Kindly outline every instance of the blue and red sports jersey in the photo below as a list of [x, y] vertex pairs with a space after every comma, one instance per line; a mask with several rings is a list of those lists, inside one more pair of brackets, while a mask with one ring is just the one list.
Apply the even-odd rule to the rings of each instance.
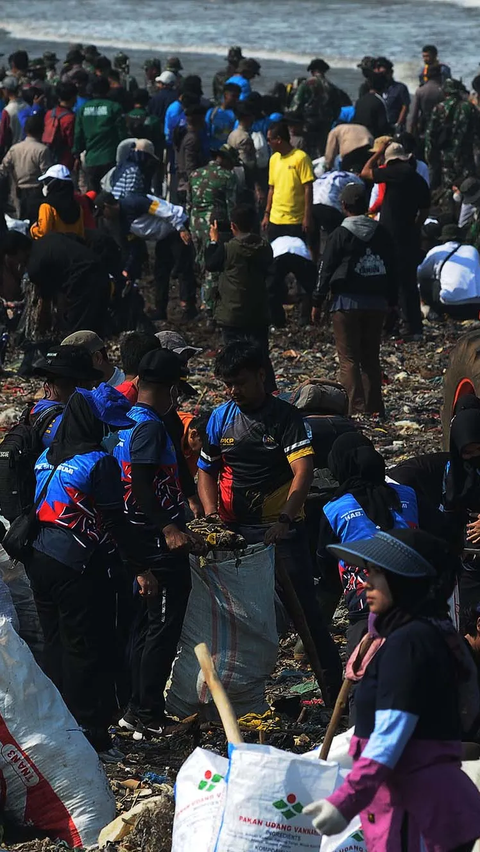
[[[46, 424], [46, 427], [43, 433], [41, 441], [43, 447], [48, 449], [53, 441], [63, 416], [62, 412], [58, 412], [52, 416], [52, 420]], [[46, 409], [56, 407], [63, 404], [58, 401], [43, 399], [36, 402], [30, 413], [32, 422], [35, 423], [35, 417], [43, 413]]]
[[[102, 527], [101, 508], [110, 509], [123, 509], [123, 495], [119, 468], [115, 458], [100, 450], [74, 456], [58, 465], [48, 485], [46, 493], [37, 509], [37, 518], [40, 523], [40, 529], [33, 543], [34, 548], [77, 570], [83, 570], [94, 552], [100, 545], [110, 541], [112, 552], [115, 546]], [[38, 499], [54, 467], [47, 461], [47, 449], [40, 456], [35, 465], [36, 485], [35, 501]]]
[[132, 492], [131, 468], [132, 464], [155, 465], [155, 471], [153, 483], [155, 494], [163, 511], [169, 515], [171, 522], [182, 530], [185, 525], [184, 501], [179, 481], [177, 459], [174, 446], [162, 420], [153, 408], [144, 404], [137, 404], [130, 409], [128, 416], [138, 424], [131, 429], [120, 430], [118, 434], [118, 442], [113, 451], [121, 470], [125, 511], [131, 522], [144, 529], [147, 558], [153, 559], [169, 554], [164, 538], [157, 526], [151, 523], [138, 504]]

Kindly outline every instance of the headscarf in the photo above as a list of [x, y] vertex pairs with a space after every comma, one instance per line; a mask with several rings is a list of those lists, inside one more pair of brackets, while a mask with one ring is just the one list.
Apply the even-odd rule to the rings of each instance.
[[81, 214], [81, 209], [79, 204], [74, 197], [74, 186], [72, 181], [68, 180], [54, 179], [48, 182], [48, 193], [45, 198], [44, 203], [48, 204], [55, 209], [62, 221], [66, 224], [71, 225], [77, 222]]
[[461, 454], [464, 447], [471, 443], [480, 443], [480, 410], [478, 403], [468, 402], [465, 396], [465, 401], [452, 420], [450, 432], [450, 458], [449, 467], [446, 479], [445, 498], [445, 508], [450, 509], [461, 509], [474, 508], [472, 501], [478, 502], [480, 498], [480, 457], [468, 460], [463, 459]]
[[104, 424], [96, 417], [86, 399], [81, 393], [75, 392], [70, 398], [65, 409], [54, 440], [47, 453], [47, 461], [55, 467], [76, 455], [80, 455], [101, 449], [101, 442], [105, 433]]
[[393, 509], [401, 513], [402, 509], [399, 496], [395, 489], [385, 483], [385, 463], [383, 457], [375, 450], [371, 441], [362, 434], [353, 432], [343, 434], [335, 440], [328, 457], [328, 467], [340, 484], [332, 499], [337, 499], [348, 492], [357, 500], [369, 519], [385, 532], [394, 527]]

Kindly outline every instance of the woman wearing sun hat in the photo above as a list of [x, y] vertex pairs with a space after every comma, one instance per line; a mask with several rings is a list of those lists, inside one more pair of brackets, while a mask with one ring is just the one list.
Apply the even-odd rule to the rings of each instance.
[[461, 563], [446, 552], [444, 543], [420, 530], [402, 529], [377, 533], [373, 538], [330, 546], [336, 556], [368, 571], [367, 601], [375, 619], [375, 629], [386, 641], [369, 664], [356, 694], [357, 720], [350, 750], [355, 765], [342, 785], [328, 798], [307, 806], [304, 812], [312, 816], [314, 826], [323, 834], [332, 835], [342, 831], [356, 814], [360, 814], [368, 852], [400, 852], [404, 849], [432, 852], [470, 852], [476, 839], [480, 837], [480, 792], [460, 768], [461, 729], [467, 727], [478, 708], [478, 689], [472, 664], [461, 638], [448, 618], [447, 602]]
[[49, 233], [65, 233], [74, 234], [83, 238], [85, 234], [83, 210], [81, 206], [74, 196], [74, 186], [70, 172], [66, 166], [58, 164], [51, 167], [37, 179], [42, 183], [42, 193], [45, 199], [39, 208], [37, 220], [31, 227], [30, 232], [33, 239], [39, 239]]

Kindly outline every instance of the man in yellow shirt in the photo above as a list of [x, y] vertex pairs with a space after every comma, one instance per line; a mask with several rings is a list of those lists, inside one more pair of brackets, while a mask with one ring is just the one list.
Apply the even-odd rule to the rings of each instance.
[[311, 159], [306, 153], [298, 149], [294, 149], [290, 142], [288, 126], [284, 121], [271, 125], [267, 137], [272, 153], [269, 168], [269, 189], [265, 213], [262, 225], [264, 229], [268, 228], [268, 237], [271, 242], [278, 237], [287, 236], [304, 238], [311, 229], [312, 221], [313, 187], [314, 175]]

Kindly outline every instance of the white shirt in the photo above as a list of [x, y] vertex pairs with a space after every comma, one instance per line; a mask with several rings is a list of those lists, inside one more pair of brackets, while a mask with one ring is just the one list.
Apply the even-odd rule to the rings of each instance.
[[342, 213], [342, 208], [340, 198], [341, 193], [345, 186], [350, 183], [355, 183], [364, 184], [359, 176], [351, 172], [339, 170], [336, 170], [327, 172], [313, 182], [313, 204], [322, 204], [333, 207]]
[[125, 381], [125, 373], [119, 368], [115, 365], [114, 371], [110, 379], [106, 383], [111, 386], [115, 387], [121, 384]]
[[311, 261], [311, 255], [307, 246], [303, 240], [298, 237], [283, 236], [277, 238], [271, 243], [274, 259], [287, 253], [295, 254]]
[[460, 246], [448, 261], [444, 263], [440, 278], [440, 302], [447, 304], [459, 304], [480, 301], [480, 257], [476, 248], [470, 245], [462, 245], [455, 241], [450, 241], [430, 250], [422, 263], [417, 270], [417, 280], [438, 279], [439, 274], [442, 263], [449, 254], [456, 246]]

